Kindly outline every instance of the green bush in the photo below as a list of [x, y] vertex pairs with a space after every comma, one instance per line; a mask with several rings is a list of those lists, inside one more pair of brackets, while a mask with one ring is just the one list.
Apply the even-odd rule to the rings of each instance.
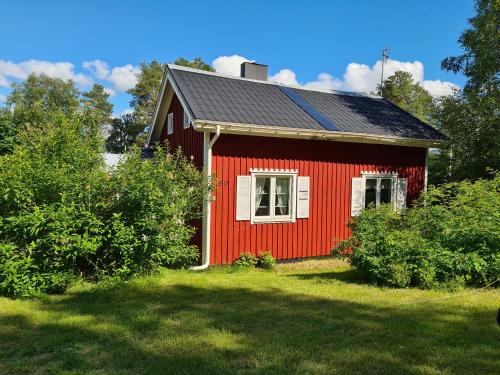
[[500, 178], [498, 174], [493, 180], [480, 180], [474, 183], [466, 182], [449, 184], [431, 189], [423, 195], [413, 208], [408, 209], [400, 215], [396, 213], [388, 206], [365, 210], [351, 222], [352, 236], [334, 249], [334, 253], [341, 254], [346, 253], [350, 262], [374, 282], [384, 285], [399, 287], [417, 286], [424, 288], [444, 287], [453, 288], [468, 286], [486, 286], [500, 279]]
[[249, 252], [243, 252], [233, 263], [233, 267], [236, 269], [245, 269], [252, 268], [256, 266], [258, 262], [258, 258], [256, 256]]
[[105, 170], [102, 158], [102, 140], [85, 132], [78, 119], [61, 116], [55, 123], [43, 129], [34, 129], [29, 138], [14, 147], [11, 154], [0, 156], [0, 293], [13, 296], [26, 296], [64, 291], [75, 276], [97, 281], [106, 278], [128, 278], [136, 275], [156, 272], [159, 267], [187, 267], [195, 263], [199, 252], [190, 242], [194, 229], [188, 224], [194, 219], [200, 217], [202, 201], [209, 188], [202, 174], [179, 152], [168, 154], [160, 147], [152, 159], [141, 161], [139, 148], [133, 149], [117, 167], [109, 172]]
[[265, 269], [271, 269], [275, 268], [276, 264], [276, 260], [272, 255], [270, 252], [261, 252], [258, 258], [257, 267]]

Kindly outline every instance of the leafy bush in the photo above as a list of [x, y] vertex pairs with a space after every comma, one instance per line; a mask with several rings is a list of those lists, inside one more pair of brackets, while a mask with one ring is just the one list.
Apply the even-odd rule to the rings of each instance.
[[108, 172], [104, 169], [101, 153], [103, 142], [97, 135], [90, 136], [79, 119], [61, 116], [52, 124], [42, 129], [34, 129], [27, 139], [14, 147], [11, 154], [0, 156], [0, 293], [15, 296], [26, 296], [64, 291], [73, 278], [78, 277], [94, 280], [112, 277], [125, 278], [157, 271], [159, 267], [186, 267], [196, 262], [199, 252], [190, 242], [194, 229], [187, 223], [199, 217], [203, 199], [209, 188], [202, 174], [179, 152], [168, 154], [160, 147], [152, 159], [141, 161], [139, 148], [133, 149], [115, 170]]
[[256, 256], [249, 252], [244, 252], [233, 262], [233, 266], [237, 269], [245, 269], [252, 268], [256, 266], [258, 262], [258, 258]]
[[257, 267], [265, 269], [273, 269], [276, 265], [276, 260], [272, 255], [270, 252], [261, 252], [258, 258]]
[[387, 206], [366, 210], [351, 222], [352, 236], [337, 247], [333, 252], [341, 254], [346, 252], [350, 262], [376, 283], [398, 287], [416, 286], [424, 288], [443, 287], [454, 288], [466, 286], [483, 286], [496, 282], [500, 276], [500, 175], [491, 180], [480, 180], [474, 183], [466, 182], [454, 183], [431, 189], [423, 195], [413, 208], [407, 210], [400, 215]]

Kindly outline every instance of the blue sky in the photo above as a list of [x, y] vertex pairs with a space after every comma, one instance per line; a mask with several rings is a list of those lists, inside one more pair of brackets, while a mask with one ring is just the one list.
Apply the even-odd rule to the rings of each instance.
[[94, 1], [18, 1], [0, 0], [2, 10], [0, 60], [0, 101], [9, 91], [8, 84], [22, 79], [31, 72], [44, 72], [52, 76], [75, 79], [83, 90], [93, 82], [102, 82], [108, 89], [117, 114], [127, 109], [130, 98], [124, 91], [133, 84], [139, 63], [156, 59], [168, 63], [180, 56], [188, 58], [200, 56], [223, 73], [234, 75], [240, 62], [246, 59], [268, 64], [271, 79], [284, 83], [299, 84], [322, 89], [338, 89], [354, 91], [370, 91], [380, 78], [380, 55], [383, 47], [390, 47], [390, 60], [386, 72], [402, 69], [408, 71], [436, 96], [448, 92], [450, 84], [463, 85], [464, 77], [441, 71], [440, 62], [444, 57], [461, 53], [456, 41], [466, 26], [466, 19], [473, 15], [473, 0], [381, 1], [366, 0], [350, 1], [207, 1]]

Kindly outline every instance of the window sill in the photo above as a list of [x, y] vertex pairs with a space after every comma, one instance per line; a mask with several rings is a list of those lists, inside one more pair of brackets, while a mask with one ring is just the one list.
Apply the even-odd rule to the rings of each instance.
[[290, 217], [286, 217], [288, 218], [253, 218], [253, 220], [251, 220], [251, 224], [267, 224], [286, 223], [294, 223], [295, 221], [296, 220]]

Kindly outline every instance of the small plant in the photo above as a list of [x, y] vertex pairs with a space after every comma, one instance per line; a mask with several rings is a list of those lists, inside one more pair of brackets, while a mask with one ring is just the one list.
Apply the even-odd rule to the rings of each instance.
[[274, 269], [276, 265], [276, 260], [272, 255], [270, 252], [261, 252], [259, 255], [258, 260], [257, 267], [264, 269]]
[[252, 268], [256, 266], [259, 260], [256, 256], [248, 252], [244, 252], [233, 262], [233, 266], [237, 269], [245, 269]]

